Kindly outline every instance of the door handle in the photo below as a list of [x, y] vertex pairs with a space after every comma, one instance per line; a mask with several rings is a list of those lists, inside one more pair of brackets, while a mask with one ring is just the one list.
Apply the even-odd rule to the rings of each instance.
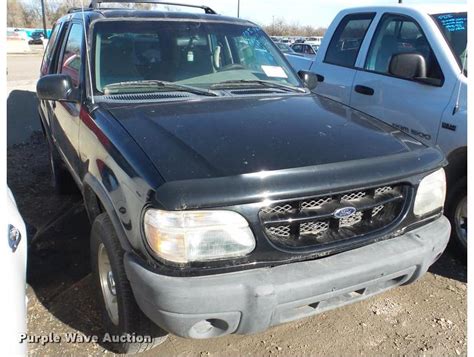
[[361, 85], [356, 85], [354, 89], [355, 91], [356, 92], [361, 94], [366, 95], [372, 96], [374, 94], [374, 90], [373, 88]]
[[316, 73], [315, 75], [316, 75], [318, 82], [324, 82], [325, 78], [324, 76]]

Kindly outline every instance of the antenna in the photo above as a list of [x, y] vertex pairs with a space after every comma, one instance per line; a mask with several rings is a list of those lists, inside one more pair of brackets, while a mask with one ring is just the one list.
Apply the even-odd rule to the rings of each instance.
[[[459, 104], [461, 91], [462, 83], [460, 77], [458, 80], [458, 91], [455, 106], [452, 114], [454, 115], [458, 112], [459, 108]], [[463, 57], [461, 74], [465, 73], [465, 68], [467, 56], [467, 54]], [[466, 42], [466, 49], [468, 48]]]
[[90, 90], [91, 100], [92, 104], [95, 104], [93, 88], [92, 80], [92, 76], [90, 62], [89, 49], [89, 45], [87, 40], [86, 29], [85, 21], [84, 6], [84, 0], [81, 0], [81, 4], [83, 29], [84, 38], [86, 50], [86, 63], [89, 80], [90, 86]]

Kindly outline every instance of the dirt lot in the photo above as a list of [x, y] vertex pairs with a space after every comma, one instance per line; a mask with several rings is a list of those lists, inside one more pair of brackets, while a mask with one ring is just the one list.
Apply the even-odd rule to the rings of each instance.
[[[102, 345], [94, 343], [65, 343], [65, 333], [76, 332], [86, 335], [103, 333], [89, 273], [88, 238], [90, 228], [79, 195], [57, 196], [50, 183], [47, 146], [38, 128], [35, 110], [34, 83], [41, 57], [37, 56], [8, 56], [8, 87], [9, 91], [8, 134], [14, 137], [8, 148], [8, 184], [16, 197], [19, 208], [28, 226], [29, 233], [28, 290], [28, 327], [30, 335], [46, 335], [52, 332], [63, 337], [62, 343], [43, 344], [29, 343], [30, 355], [40, 356], [95, 355], [106, 353]], [[171, 336], [158, 350], [142, 355], [183, 356], [354, 356], [358, 355], [371, 356], [391, 355], [410, 356], [449, 356], [466, 355], [466, 267], [446, 252], [423, 278], [414, 284], [399, 288], [357, 304], [351, 305], [307, 319], [280, 326], [263, 333], [251, 336], [232, 336], [209, 340], [187, 340]]]

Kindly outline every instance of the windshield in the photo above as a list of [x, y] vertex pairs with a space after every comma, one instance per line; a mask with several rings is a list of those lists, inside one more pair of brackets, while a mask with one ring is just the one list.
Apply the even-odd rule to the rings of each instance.
[[453, 53], [457, 60], [461, 69], [464, 63], [464, 67], [467, 72], [467, 12], [461, 13], [446, 13], [433, 15], [433, 17], [442, 31], [444, 36], [449, 44]]
[[[134, 86], [119, 85], [121, 92], [134, 92], [137, 82], [155, 80], [208, 89], [212, 86], [223, 82], [264, 80], [272, 83], [303, 88], [300, 81], [289, 67], [278, 49], [260, 28], [252, 26], [216, 22], [174, 21], [170, 20], [160, 21], [122, 21], [98, 21], [94, 26], [93, 60], [94, 66], [94, 84], [97, 91], [104, 92], [104, 88], [113, 84], [127, 82], [135, 82]], [[149, 92], [157, 89], [150, 85]], [[170, 85], [169, 90], [174, 89]]]

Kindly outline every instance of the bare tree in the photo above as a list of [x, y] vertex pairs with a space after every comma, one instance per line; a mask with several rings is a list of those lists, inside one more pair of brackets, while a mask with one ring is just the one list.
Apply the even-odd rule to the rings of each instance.
[[326, 28], [320, 27], [316, 28], [310, 25], [306, 25], [302, 26], [299, 22], [288, 24], [285, 19], [281, 18], [275, 18], [270, 25], [266, 25], [262, 26], [267, 33], [272, 36], [303, 36], [307, 37], [312, 36], [321, 36], [325, 34]]
[[7, 26], [10, 27], [18, 27], [22, 25], [23, 23], [23, 8], [21, 3], [17, 0], [8, 0], [7, 3]]
[[[11, 0], [7, 0], [7, 26], [12, 27], [42, 27], [42, 18], [40, 1]], [[320, 36], [324, 34], [327, 29], [320, 27], [316, 28], [309, 25], [302, 26], [299, 22], [288, 24], [284, 18], [274, 18], [271, 24], [263, 26], [264, 30], [270, 35], [291, 36]], [[67, 13], [70, 8], [80, 8], [82, 4], [82, 0], [44, 0], [45, 4], [46, 22], [49, 28], [62, 16]], [[158, 8], [151, 4], [137, 4], [109, 3], [107, 7], [120, 7], [146, 9]], [[166, 5], [159, 8], [169, 11], [182, 11], [180, 7]], [[83, 0], [85, 6], [89, 4], [89, 0]]]

